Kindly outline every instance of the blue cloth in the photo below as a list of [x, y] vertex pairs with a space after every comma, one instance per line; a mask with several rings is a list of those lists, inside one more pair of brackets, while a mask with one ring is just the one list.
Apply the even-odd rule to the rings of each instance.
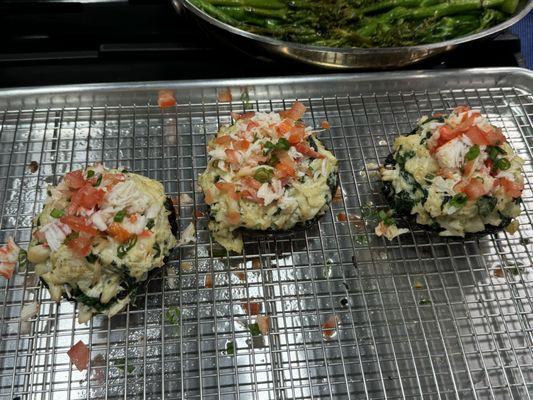
[[511, 32], [519, 36], [521, 43], [521, 51], [525, 61], [526, 67], [533, 70], [533, 10], [524, 18], [516, 24], [511, 27]]

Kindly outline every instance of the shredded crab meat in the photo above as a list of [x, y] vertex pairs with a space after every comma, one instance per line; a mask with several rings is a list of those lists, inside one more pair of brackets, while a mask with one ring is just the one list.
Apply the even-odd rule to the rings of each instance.
[[0, 248], [0, 275], [7, 279], [11, 278], [18, 260], [20, 249], [15, 243], [13, 239], [10, 236], [6, 245], [1, 247]]

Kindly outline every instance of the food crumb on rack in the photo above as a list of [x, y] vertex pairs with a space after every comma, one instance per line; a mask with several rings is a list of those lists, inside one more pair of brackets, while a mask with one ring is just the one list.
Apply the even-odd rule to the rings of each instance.
[[211, 273], [209, 273], [205, 275], [204, 282], [204, 287], [207, 288], [212, 288], [213, 286], [213, 274]]
[[335, 336], [335, 333], [336, 335], [338, 328], [339, 323], [340, 325], [340, 318], [336, 315], [330, 315], [326, 320], [321, 326], [322, 333], [324, 340], [328, 340]]
[[270, 319], [269, 315], [258, 315], [256, 319], [256, 322], [262, 335], [266, 336], [267, 335], [269, 334], [270, 328]]
[[28, 170], [32, 173], [34, 173], [38, 171], [39, 167], [39, 163], [36, 161], [31, 161], [28, 165]]
[[175, 106], [177, 103], [172, 90], [160, 90], [158, 93], [158, 97], [157, 102], [159, 107], [162, 108], [166, 108]]
[[219, 102], [230, 102], [233, 100], [231, 90], [228, 88], [226, 88], [219, 91], [217, 97]]
[[71, 361], [76, 367], [80, 372], [87, 369], [89, 358], [89, 349], [81, 339], [75, 345], [71, 347], [67, 353]]
[[15, 243], [12, 237], [9, 237], [6, 245], [0, 247], [0, 275], [7, 279], [11, 278], [14, 272], [15, 267], [19, 258], [20, 249]]
[[20, 317], [21, 322], [26, 322], [38, 314], [38, 313], [40, 306], [36, 301], [30, 303], [26, 303], [21, 310]]
[[415, 281], [414, 284], [415, 289], [423, 289], [424, 287], [422, 283], [422, 282], [419, 281]]

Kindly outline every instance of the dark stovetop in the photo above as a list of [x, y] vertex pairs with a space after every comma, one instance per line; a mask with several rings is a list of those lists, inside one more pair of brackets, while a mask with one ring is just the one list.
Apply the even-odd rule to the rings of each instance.
[[[169, 80], [248, 77], [327, 73], [331, 71], [286, 61], [274, 61], [262, 57], [247, 55], [221, 45], [206, 34], [190, 19], [177, 14], [168, 0], [0, 0], [0, 87], [76, 83], [146, 80]], [[519, 40], [508, 32], [491, 39], [466, 46], [410, 68], [447, 68], [509, 66], [521, 66]]]

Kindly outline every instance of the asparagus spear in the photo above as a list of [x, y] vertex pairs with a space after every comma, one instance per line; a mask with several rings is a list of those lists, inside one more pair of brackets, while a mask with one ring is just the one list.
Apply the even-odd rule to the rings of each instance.
[[286, 19], [286, 14], [285, 10], [273, 9], [264, 9], [253, 7], [227, 7], [218, 7], [221, 11], [234, 18], [240, 20], [246, 20], [249, 16], [256, 17], [262, 17], [270, 19]]
[[208, 0], [209, 3], [214, 6], [239, 7], [253, 7], [265, 9], [282, 9], [286, 8], [285, 4], [279, 1], [275, 0]]

